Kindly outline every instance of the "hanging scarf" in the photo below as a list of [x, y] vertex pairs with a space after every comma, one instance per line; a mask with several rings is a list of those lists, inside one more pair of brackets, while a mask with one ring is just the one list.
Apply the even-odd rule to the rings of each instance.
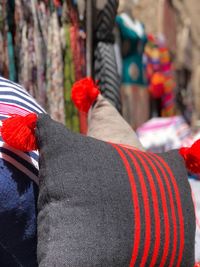
[[64, 86], [63, 67], [62, 50], [60, 34], [60, 30], [58, 22], [57, 13], [53, 12], [50, 19], [49, 23], [48, 34], [48, 39], [47, 62], [47, 90], [48, 110], [50, 115], [56, 120], [60, 122], [65, 123], [64, 100]]

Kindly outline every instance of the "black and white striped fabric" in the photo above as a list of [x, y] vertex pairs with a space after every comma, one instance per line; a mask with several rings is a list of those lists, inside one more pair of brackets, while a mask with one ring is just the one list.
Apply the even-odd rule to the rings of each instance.
[[[0, 121], [8, 117], [12, 114], [26, 115], [33, 112], [38, 114], [45, 113], [44, 109], [26, 92], [24, 88], [19, 85], [8, 80], [4, 78], [0, 77]], [[36, 183], [38, 183], [38, 176], [37, 178], [38, 170], [38, 152], [34, 151], [29, 153], [26, 153], [19, 151], [7, 146], [0, 137], [0, 149], [1, 151], [0, 158], [5, 158], [20, 171], [25, 175], [30, 178]]]
[[[37, 262], [36, 249], [37, 245], [36, 224], [36, 209], [38, 190], [38, 151], [33, 151], [26, 153], [12, 148], [3, 142], [0, 135], [0, 266], [6, 266], [10, 267], [21, 266], [38, 267]], [[33, 112], [38, 114], [46, 112], [37, 103], [21, 86], [1, 77], [0, 78], [0, 121], [8, 117], [12, 114], [26, 115]]]
[[95, 78], [99, 83], [100, 88], [102, 95], [106, 98], [116, 107], [118, 111], [121, 111], [120, 89], [120, 87], [121, 81], [119, 75], [116, 61], [115, 56], [114, 45], [110, 43], [99, 42], [95, 50], [94, 57], [94, 72]]

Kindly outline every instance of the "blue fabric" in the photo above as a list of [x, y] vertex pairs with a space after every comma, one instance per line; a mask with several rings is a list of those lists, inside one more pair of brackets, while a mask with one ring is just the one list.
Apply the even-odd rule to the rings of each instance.
[[3, 159], [0, 159], [0, 267], [7, 266], [13, 267], [18, 266], [23, 266], [32, 267], [37, 266], [36, 255], [36, 247], [37, 243], [36, 236], [36, 206], [38, 190], [36, 184], [28, 177], [8, 162]]

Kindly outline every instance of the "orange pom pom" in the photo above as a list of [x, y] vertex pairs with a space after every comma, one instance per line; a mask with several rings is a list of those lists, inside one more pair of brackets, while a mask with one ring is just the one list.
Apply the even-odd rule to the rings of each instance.
[[1, 130], [1, 134], [4, 141], [5, 142], [12, 147], [26, 152], [37, 149], [37, 144], [35, 134], [35, 130], [37, 118], [37, 114], [31, 113], [26, 116], [14, 115], [11, 117], [3, 121], [3, 124]]
[[179, 150], [180, 153], [184, 159], [186, 164], [187, 169], [191, 171], [193, 173], [200, 173], [200, 140], [197, 140], [190, 148], [184, 147]]
[[72, 92], [71, 96], [72, 100], [79, 111], [81, 111], [88, 112], [88, 111], [97, 98], [97, 97], [100, 93], [98, 87], [91, 78], [84, 78], [79, 81], [75, 82], [72, 88]]

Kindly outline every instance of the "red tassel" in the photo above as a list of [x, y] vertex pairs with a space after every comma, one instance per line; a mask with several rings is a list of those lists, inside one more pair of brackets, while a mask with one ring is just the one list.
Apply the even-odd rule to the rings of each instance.
[[37, 116], [35, 113], [31, 113], [26, 116], [14, 115], [11, 117], [3, 121], [3, 124], [1, 130], [1, 134], [3, 139], [6, 143], [12, 147], [26, 152], [37, 149], [37, 146], [35, 134], [35, 130], [37, 118]]
[[98, 87], [91, 78], [84, 78], [79, 81], [75, 82], [72, 88], [72, 94], [71, 96], [72, 100], [79, 111], [81, 111], [88, 112], [88, 111], [97, 98], [97, 97], [100, 93]]
[[191, 171], [193, 173], [200, 173], [200, 140], [198, 140], [189, 148], [184, 147], [179, 150], [180, 153], [184, 159], [186, 164], [187, 169]]

